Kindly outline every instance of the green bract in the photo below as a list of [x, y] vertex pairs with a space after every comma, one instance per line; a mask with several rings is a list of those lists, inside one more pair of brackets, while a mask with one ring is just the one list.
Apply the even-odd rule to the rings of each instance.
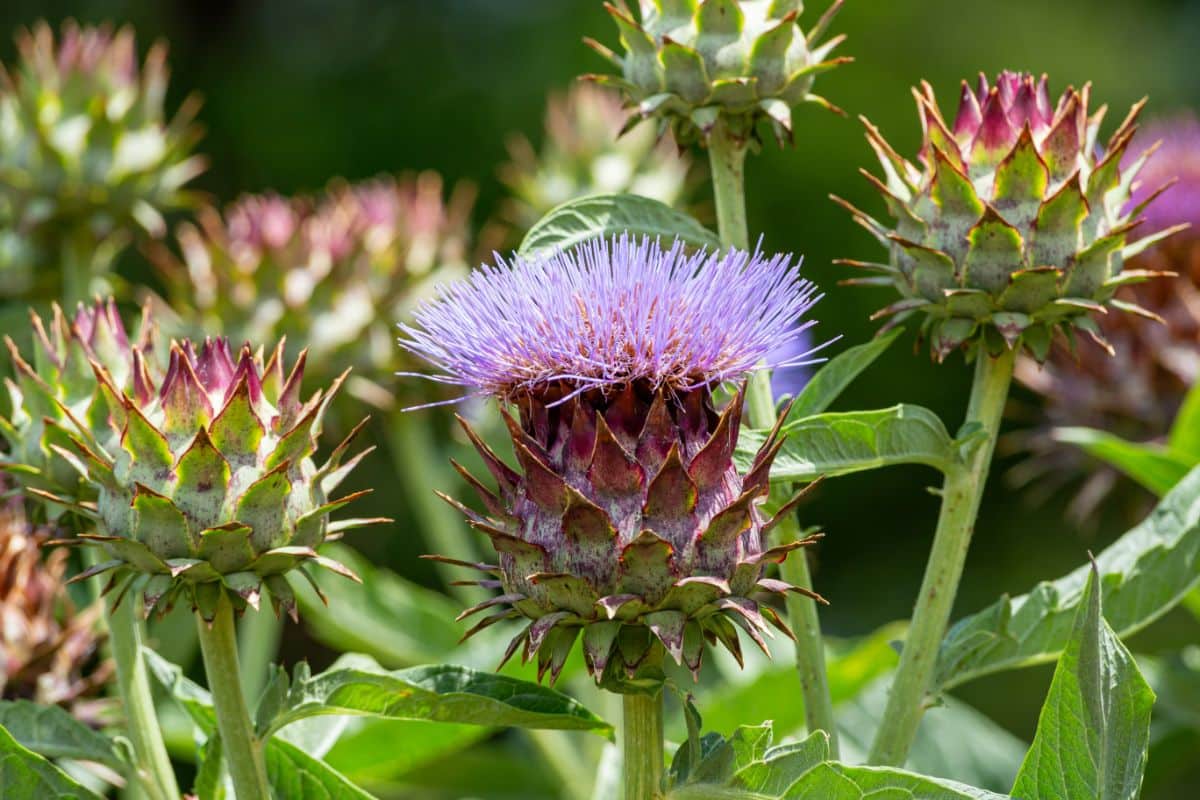
[[21, 261], [29, 261], [28, 247], [58, 247], [63, 236], [81, 237], [92, 245], [126, 229], [142, 228], [156, 234], [164, 230], [162, 212], [190, 202], [182, 187], [203, 169], [203, 159], [190, 153], [200, 133], [191, 123], [198, 104], [190, 101], [169, 121], [163, 108], [167, 85], [166, 46], [153, 46], [140, 70], [132, 28], [82, 27], [68, 21], [57, 38], [44, 21], [17, 36], [18, 60], [8, 68], [0, 68], [0, 224], [16, 231], [26, 244], [0, 242], [0, 259], [22, 255]]
[[843, 201], [859, 222], [890, 250], [890, 264], [847, 263], [882, 272], [883, 276], [853, 282], [894, 286], [903, 298], [878, 312], [875, 317], [894, 316], [891, 326], [920, 311], [934, 355], [939, 361], [963, 344], [973, 350], [981, 340], [993, 354], [1007, 348], [1025, 348], [1040, 361], [1046, 359], [1053, 331], [1083, 330], [1108, 349], [1091, 314], [1114, 309], [1148, 313], [1114, 296], [1120, 286], [1145, 280], [1159, 273], [1123, 269], [1124, 261], [1176, 229], [1169, 229], [1130, 243], [1129, 235], [1150, 198], [1131, 208], [1131, 189], [1147, 154], [1122, 163], [1136, 128], [1139, 103], [1104, 146], [1097, 143], [1104, 110], [1088, 116], [1089, 85], [1079, 92], [1069, 88], [1052, 110], [1044, 79], [1004, 72], [992, 87], [983, 75], [975, 91], [964, 81], [961, 106], [952, 128], [945, 123], [928, 83], [915, 93], [925, 133], [917, 167], [900, 156], [868, 122], [867, 137], [882, 162], [885, 181], [868, 176], [883, 195], [895, 224], [888, 227]]
[[[112, 572], [109, 589], [144, 593], [146, 610], [165, 610], [181, 596], [209, 618], [223, 590], [231, 593], [237, 607], [257, 606], [264, 584], [276, 608], [294, 613], [294, 598], [283, 574], [310, 562], [353, 577], [347, 569], [315, 552], [329, 535], [367, 522], [358, 519], [329, 524], [327, 515], [360, 495], [328, 499], [361, 455], [341, 464], [350, 440], [342, 442], [320, 468], [313, 461], [324, 413], [343, 380], [303, 402], [300, 393], [304, 354], [285, 377], [282, 342], [265, 362], [246, 345], [235, 361], [226, 339], [206, 340], [198, 352], [189, 341], [171, 344], [165, 371], [150, 336], [130, 347], [110, 301], [82, 315], [64, 349], [64, 362], [77, 368], [81, 361], [92, 371], [90, 399], [83, 400], [84, 379], [76, 370], [66, 376], [77, 384], [79, 414], [56, 398], [68, 394], [60, 387], [37, 381], [38, 402], [59, 404], [60, 421], [50, 426], [69, 446], [53, 448], [82, 474], [91, 500], [42, 494], [96, 520], [99, 530], [66, 542], [100, 546], [111, 558], [85, 571], [76, 579]], [[125, 354], [106, 365], [90, 355], [86, 343], [98, 340], [86, 324], [99, 319], [94, 328], [111, 332], [112, 352]]]
[[680, 145], [706, 139], [719, 118], [740, 138], [752, 138], [757, 121], [768, 119], [780, 141], [791, 136], [791, 108], [809, 100], [829, 107], [829, 102], [811, 92], [815, 76], [851, 59], [826, 57], [845, 37], [839, 36], [817, 45], [842, 3], [837, 1], [806, 36], [796, 21], [804, 5], [798, 0], [640, 0], [640, 22], [621, 1], [620, 7], [605, 4], [617, 24], [625, 54], [619, 55], [590, 39], [586, 42], [621, 69], [622, 76], [588, 76], [594, 80], [620, 87], [642, 117], [655, 116], [671, 126]]

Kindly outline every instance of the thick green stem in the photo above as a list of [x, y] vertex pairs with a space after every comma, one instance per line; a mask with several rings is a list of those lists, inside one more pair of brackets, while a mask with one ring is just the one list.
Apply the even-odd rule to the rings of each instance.
[[986, 440], [974, 449], [966, 463], [952, 468], [947, 474], [943, 485], [941, 510], [929, 560], [884, 714], [869, 759], [873, 765], [901, 766], [905, 762], [923, 715], [940, 644], [945, 634], [966, 558], [995, 446], [999, 425], [1011, 382], [1015, 357], [1013, 351], [994, 358], [981, 351], [978, 358], [967, 417], [967, 422], [979, 422], [986, 433]]
[[732, 136], [723, 122], [718, 121], [711, 134], [708, 144], [711, 172], [718, 223], [718, 231], [723, 244], [745, 250], [748, 246], [748, 232], [744, 185], [744, 166], [747, 149], [746, 144]]
[[272, 665], [276, 662], [283, 629], [283, 620], [267, 603], [260, 610], [246, 609], [238, 624], [238, 647], [242, 687], [246, 697], [252, 700], [259, 697], [270, 676]]
[[[388, 426], [389, 448], [393, 461], [393, 466], [424, 540], [433, 553], [471, 562], [478, 560], [479, 554], [471, 534], [458, 513], [435, 494], [435, 489], [449, 490], [455, 479], [446, 466], [445, 455], [438, 451], [428, 420], [415, 413], [396, 412], [391, 415]], [[438, 564], [439, 569], [446, 583], [459, 600], [474, 604], [488, 596], [474, 587], [454, 586], [452, 582], [462, 579], [462, 569], [452, 565]]]
[[232, 604], [222, 592], [212, 623], [207, 623], [197, 614], [197, 625], [207, 680], [213, 699], [222, 746], [237, 800], [271, 800], [264, 757], [264, 743], [255, 734], [239, 675], [236, 633]]
[[[824, 730], [828, 734], [833, 758], [839, 754], [832, 700], [827, 678], [824, 648], [816, 605], [808, 598], [793, 594], [787, 601], [787, 612], [790, 624], [797, 637], [795, 647], [796, 661], [805, 707], [806, 723], [809, 731]], [[719, 121], [709, 140], [709, 154], [720, 237], [724, 245], [747, 249], [749, 242], [744, 187], [745, 143], [730, 135], [723, 123]], [[776, 422], [776, 410], [768, 370], [759, 370], [752, 375], [747, 388], [746, 407], [748, 421], [755, 428], [768, 429]], [[806, 556], [801, 552], [790, 557], [781, 569], [785, 581], [804, 588], [813, 588]], [[799, 539], [800, 526], [797, 518], [792, 514], [775, 528], [776, 545]]]
[[646, 694], [623, 694], [623, 716], [624, 800], [656, 800], [662, 797], [662, 787], [664, 767], [663, 697], [661, 690], [652, 695]]
[[147, 796], [156, 800], [176, 800], [180, 793], [156, 714], [147, 671], [141, 652], [142, 642], [142, 624], [136, 614], [134, 598], [126, 597], [122, 603], [114, 608], [111, 594], [105, 601], [105, 620], [109, 634], [109, 646], [116, 669], [117, 686], [126, 719], [126, 732], [132, 745], [138, 773], [140, 787]]

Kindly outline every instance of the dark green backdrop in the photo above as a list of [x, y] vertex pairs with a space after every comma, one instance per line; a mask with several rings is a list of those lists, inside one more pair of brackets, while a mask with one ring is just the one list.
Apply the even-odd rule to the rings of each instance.
[[[383, 171], [428, 167], [481, 184], [481, 220], [501, 196], [495, 174], [509, 131], [538, 135], [545, 92], [606, 65], [579, 41], [586, 33], [613, 44], [617, 36], [597, 0], [6, 0], [0, 4], [0, 34], [39, 18], [132, 21], [144, 42], [161, 35], [172, 43], [173, 93], [201, 92], [207, 136], [200, 147], [213, 161], [199, 185], [223, 201], [247, 190], [309, 191], [336, 174], [358, 179]], [[817, 90], [851, 113], [848, 120], [809, 107], [796, 114], [797, 147], [783, 152], [771, 144], [749, 167], [751, 228], [764, 234], [767, 247], [805, 254], [805, 272], [829, 292], [818, 308], [819, 331], [855, 344], [872, 334], [867, 315], [885, 299], [875, 291], [836, 287], [845, 270], [830, 264], [835, 257], [876, 258], [876, 245], [826, 198], [833, 191], [871, 210], [880, 205], [856, 169], [875, 166], [854, 116], [867, 114], [902, 152], [913, 152], [920, 133], [908, 87], [927, 78], [947, 103], [954, 100], [960, 78], [1007, 68], [1049, 73], [1054, 87], [1093, 80], [1098, 101], [1111, 103], [1118, 118], [1134, 100], [1149, 94], [1151, 115], [1200, 105], [1200, 78], [1193, 55], [1200, 36], [1200, 3], [1187, 0], [1009, 0], [851, 0], [834, 29], [851, 37], [839, 51], [858, 61], [821, 79]], [[908, 614], [932, 531], [937, 501], [924, 490], [937, 476], [921, 469], [899, 469], [829, 482], [805, 513], [829, 532], [817, 562], [817, 588], [834, 602], [823, 617], [832, 635], [854, 635]], [[1110, 517], [1094, 531], [1077, 531], [1061, 521], [1061, 506], [1032, 509], [1004, 483], [1002, 462], [993, 475], [959, 601], [960, 612], [980, 607], [1003, 591], [1025, 591], [1037, 578], [1061, 575], [1120, 532], [1125, 521]], [[935, 368], [905, 342], [866, 375], [841, 402], [841, 407], [878, 407], [905, 400], [930, 406], [958, 426], [969, 374], [959, 357]], [[981, 681], [962, 693], [1026, 739], [1031, 735], [1049, 669]], [[394, 529], [362, 534], [353, 542], [409, 574], [428, 575], [412, 565], [419, 548], [402, 520]], [[1153, 649], [1198, 636], [1181, 615], [1173, 615], [1139, 637], [1139, 647]], [[1, 35], [0, 58], [12, 56], [11, 40]], [[823, 0], [806, 12], [809, 21], [828, 4]], [[387, 479], [376, 474], [364, 480], [382, 487]]]

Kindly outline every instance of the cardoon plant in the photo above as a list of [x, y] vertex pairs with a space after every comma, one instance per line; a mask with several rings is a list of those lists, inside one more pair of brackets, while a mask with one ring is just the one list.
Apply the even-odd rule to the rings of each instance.
[[659, 790], [662, 770], [661, 664], [665, 655], [698, 674], [706, 643], [720, 643], [740, 659], [738, 627], [765, 649], [764, 635], [789, 628], [772, 608], [753, 598], [760, 593], [812, 592], [766, 576], [764, 570], [814, 538], [767, 547], [763, 535], [790, 513], [786, 506], [769, 519], [760, 508], [780, 441], [770, 436], [744, 475], [731, 460], [741, 424], [744, 384], [722, 410], [716, 407], [713, 390], [723, 382], [744, 380], [776, 345], [802, 335], [798, 320], [816, 300], [814, 285], [797, 277], [790, 258], [737, 251], [709, 255], [622, 236], [537, 260], [515, 259], [484, 268], [467, 281], [444, 287], [437, 300], [418, 308], [400, 343], [438, 369], [431, 378], [495, 397], [515, 412], [504, 411], [519, 469], [511, 469], [463, 423], [496, 484], [495, 491], [467, 474], [486, 511], [482, 514], [456, 502], [474, 528], [489, 536], [499, 556], [497, 564], [465, 564], [485, 573], [480, 584], [502, 592], [463, 614], [494, 609], [471, 633], [507, 619], [526, 620], [504, 655], [538, 660], [539, 674], [555, 679], [580, 636], [588, 670], [602, 686], [625, 694], [626, 797], [649, 797]]
[[[59, 416], [45, 418], [23, 453], [46, 448], [78, 470], [82, 480], [73, 496], [35, 488], [30, 491], [89, 520], [76, 536], [60, 542], [97, 548], [104, 558], [75, 578], [110, 575], [105, 587], [113, 652], [135, 751], [154, 797], [178, 796], [146, 683], [135, 605], [145, 613], [164, 611], [180, 600], [196, 610], [200, 639], [237, 796], [268, 798], [261, 741], [254, 735], [239, 682], [234, 631], [234, 612], [258, 606], [264, 591], [278, 611], [294, 613], [295, 601], [284, 574], [309, 564], [351, 575], [345, 568], [315, 552], [328, 536], [359, 523], [329, 524], [327, 515], [356, 497], [329, 498], [359, 457], [342, 462], [350, 442], [346, 439], [319, 468], [313, 459], [325, 412], [342, 380], [304, 400], [301, 394], [304, 353], [287, 372], [281, 345], [266, 359], [245, 344], [236, 357], [225, 339], [163, 343], [157, 339], [153, 322], [144, 317], [143, 336], [131, 341], [110, 299], [81, 310], [67, 332], [58, 313], [50, 337], [35, 314], [43, 373], [18, 362], [33, 391], [17, 396], [24, 418], [40, 407], [56, 407]], [[28, 474], [34, 465], [15, 463], [17, 475]]]
[[[760, 145], [760, 129], [768, 126], [781, 144], [792, 139], [794, 109], [805, 102], [840, 111], [812, 89], [817, 76], [853, 59], [830, 56], [846, 36], [824, 38], [843, 3], [835, 0], [810, 29], [802, 29], [798, 21], [804, 5], [800, 0], [639, 0], [637, 18], [624, 2], [605, 5], [617, 25], [624, 52], [619, 54], [591, 40], [584, 40], [619, 69], [622, 74], [585, 77], [620, 88], [636, 117], [657, 119], [661, 130], [670, 129], [680, 145], [698, 144], [707, 149], [720, 238], [724, 246], [749, 249], [744, 172], [746, 154]], [[788, 615], [797, 635], [796, 655], [808, 729], [828, 732], [833, 753], [837, 754], [837, 741], [819, 621], [814, 606], [793, 603]], [[770, 429], [776, 420], [776, 408], [768, 370], [759, 370], [749, 380], [746, 397], [748, 421], [757, 429]], [[812, 582], [806, 559], [789, 559], [783, 571], [790, 582], [810, 589]], [[798, 536], [800, 522], [791, 516], [783, 519], [776, 534], [781, 542]]]
[[1005, 72], [992, 83], [983, 75], [974, 88], [964, 80], [955, 123], [946, 124], [929, 85], [914, 91], [924, 134], [916, 166], [899, 155], [865, 119], [868, 140], [880, 159], [886, 179], [870, 177], [897, 221], [890, 227], [851, 207], [854, 217], [890, 251], [888, 264], [856, 264], [884, 273], [877, 283], [894, 287], [902, 297], [875, 316], [921, 316], [921, 330], [939, 362], [961, 346], [975, 362], [975, 376], [966, 420], [986, 434], [962, 465], [947, 471], [936, 535], [897, 672], [870, 756], [873, 764], [903, 764], [925, 708], [939, 643], [944, 636], [973, 530], [1018, 352], [1042, 362], [1048, 355], [1053, 334], [1072, 338], [1080, 330], [1111, 352], [1092, 314], [1142, 310], [1116, 296], [1119, 288], [1154, 276], [1145, 270], [1125, 270], [1123, 262], [1174, 231], [1170, 228], [1131, 242], [1129, 235], [1154, 193], [1136, 205], [1129, 198], [1147, 153], [1126, 161], [1141, 105], [1137, 105], [1105, 144], [1098, 137], [1104, 113], [1088, 114], [1089, 89], [1068, 89], [1055, 105], [1050, 102], [1046, 78]]
[[38, 276], [29, 272], [33, 266], [54, 263], [61, 269], [62, 295], [68, 303], [88, 300], [92, 279], [109, 268], [109, 262], [133, 231], [141, 230], [156, 236], [166, 232], [162, 214], [192, 203], [185, 185], [204, 168], [204, 161], [191, 153], [200, 133], [191, 123], [199, 104], [191, 99], [171, 118], [164, 109], [167, 86], [166, 47], [161, 43], [153, 46], [140, 67], [132, 28], [81, 27], [68, 20], [57, 37], [45, 21], [17, 34], [17, 61], [0, 69], [0, 268], [10, 273], [0, 280], [7, 290], [24, 290]]
[[1112, 346], [1112, 354], [1090, 341], [1073, 350], [1056, 346], [1043, 366], [1028, 358], [1019, 359], [1015, 378], [1041, 396], [1044, 425], [1022, 438], [1032, 454], [1016, 474], [1022, 482], [1060, 486], [1069, 480], [1081, 484], [1071, 503], [1072, 514], [1081, 520], [1096, 511], [1117, 485], [1117, 473], [1111, 468], [1098, 467], [1074, 446], [1055, 439], [1054, 428], [1085, 425], [1136, 442], [1156, 441], [1166, 436], [1189, 391], [1200, 379], [1200, 121], [1190, 116], [1156, 121], [1138, 132], [1134, 148], [1161, 143], [1139, 175], [1130, 203], [1139, 207], [1155, 191], [1171, 183], [1159, 200], [1145, 208], [1142, 230], [1152, 235], [1187, 222], [1191, 227], [1134, 257], [1129, 267], [1152, 272], [1175, 272], [1177, 277], [1122, 288], [1116, 297], [1144, 309], [1142, 317], [1114, 313], [1097, 318], [1100, 333]]

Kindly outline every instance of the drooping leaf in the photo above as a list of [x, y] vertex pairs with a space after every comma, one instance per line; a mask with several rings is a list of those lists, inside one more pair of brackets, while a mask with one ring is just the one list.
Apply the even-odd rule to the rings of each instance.
[[59, 800], [100, 800], [99, 796], [78, 783], [46, 759], [21, 745], [4, 727], [0, 726], [0, 784], [5, 800], [45, 800], [50, 797]]
[[193, 791], [198, 800], [226, 800], [231, 794], [228, 785], [228, 773], [223, 769], [221, 740], [218, 734], [212, 733], [201, 750]]
[[124, 772], [125, 766], [112, 742], [106, 736], [82, 723], [58, 706], [46, 706], [23, 700], [0, 702], [0, 725], [21, 745], [38, 754], [50, 759], [65, 758], [100, 763], [119, 772]]
[[184, 677], [183, 670], [177, 665], [168, 661], [150, 648], [145, 647], [141, 650], [149, 672], [176, 701], [188, 715], [196, 726], [207, 733], [216, 728], [216, 718], [210, 692]]
[[1140, 792], [1146, 761], [1154, 696], [1131, 655], [1103, 618], [1099, 572], [1092, 566], [1068, 644], [1061, 657], [1040, 717], [1036, 735], [1011, 792], [1023, 800], [1136, 800]]
[[[1119, 636], [1126, 636], [1144, 627], [1178, 604], [1200, 581], [1200, 466], [1192, 470], [1160, 503], [1148, 517], [1097, 556], [1106, 619]], [[1031, 593], [1013, 598], [1005, 596], [989, 607], [958, 622], [949, 631], [940, 648], [934, 686], [944, 690], [986, 674], [1055, 660], [1067, 645], [1091, 569], [1086, 565], [1055, 581], [1040, 583]]]
[[326, 714], [365, 715], [402, 719], [482, 725], [592, 731], [611, 736], [611, 727], [572, 698], [553, 689], [513, 678], [454, 665], [433, 665], [388, 672], [359, 656], [354, 666], [335, 666], [326, 672], [301, 681], [293, 682], [286, 707], [273, 719], [264, 735], [301, 719]]
[[722, 250], [719, 238], [689, 215], [650, 198], [629, 194], [599, 194], [566, 202], [551, 210], [528, 231], [517, 252], [524, 257], [545, 256], [557, 250], [568, 249], [589, 240], [624, 233], [639, 237], [660, 238], [665, 245], [678, 238], [689, 245], [715, 250]]
[[1056, 429], [1053, 434], [1058, 441], [1076, 445], [1091, 455], [1113, 466], [1160, 497], [1164, 495], [1188, 473], [1200, 460], [1186, 458], [1181, 454], [1157, 445], [1131, 442], [1104, 431], [1089, 428], [1074, 427]]
[[299, 747], [275, 737], [266, 748], [265, 757], [269, 783], [277, 797], [285, 797], [291, 800], [372, 800], [372, 795], [358, 787], [327, 764], [307, 754]]
[[1007, 796], [947, 780], [932, 778], [896, 769], [848, 765], [835, 762], [825, 762], [807, 773], [781, 796], [782, 800], [889, 800], [989, 800], [1010, 800]]
[[[454, 754], [493, 734], [492, 730], [481, 726], [363, 717], [352, 718], [335, 745], [323, 758], [326, 763], [355, 782], [367, 785], [390, 780]], [[291, 726], [282, 732], [286, 734], [295, 726]]]
[[[785, 426], [782, 431], [786, 441], [771, 470], [772, 480], [787, 482], [802, 482], [901, 464], [923, 464], [944, 471], [958, 458], [959, 443], [950, 436], [941, 420], [931, 411], [919, 406], [904, 404], [881, 410], [821, 414], [798, 420]], [[748, 469], [765, 438], [764, 432], [744, 429], [739, 440], [736, 456], [740, 468]]]
[[898, 329], [863, 344], [851, 347], [831, 359], [817, 371], [796, 397], [789, 412], [788, 421], [794, 421], [825, 412], [829, 407], [856, 378], [891, 346], [903, 331]]

